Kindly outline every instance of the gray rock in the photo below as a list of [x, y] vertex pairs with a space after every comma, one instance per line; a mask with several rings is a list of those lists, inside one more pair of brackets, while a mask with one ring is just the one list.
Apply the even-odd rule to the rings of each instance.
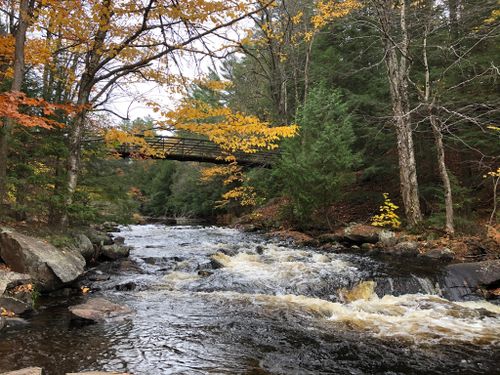
[[22, 370], [13, 371], [2, 373], [0, 375], [43, 375], [43, 369], [38, 367], [29, 367], [31, 368], [20, 369]]
[[412, 257], [410, 256], [418, 256], [419, 252], [418, 251], [418, 243], [413, 241], [405, 241], [399, 243], [395, 245], [392, 252], [396, 255]]
[[373, 249], [375, 245], [370, 243], [364, 243], [361, 245], [361, 249], [365, 251], [369, 251]]
[[[233, 248], [219, 248], [217, 251], [226, 255], [230, 256], [234, 256], [238, 254], [238, 250]], [[259, 246], [257, 246], [256, 250], [257, 254], [259, 251]], [[262, 246], [260, 246], [261, 250], [262, 248], [262, 252], [263, 250]]]
[[120, 236], [117, 236], [113, 238], [114, 243], [120, 245], [124, 245], [125, 243], [125, 238]]
[[379, 241], [379, 234], [382, 229], [371, 226], [360, 224], [352, 224], [344, 229], [343, 234], [344, 238], [348, 241], [356, 244], [369, 243], [375, 243]]
[[30, 275], [9, 271], [4, 270], [0, 270], [0, 296], [19, 285], [28, 284], [32, 281]]
[[455, 253], [451, 250], [449, 248], [443, 247], [445, 248], [435, 248], [430, 250], [426, 252], [423, 256], [424, 257], [436, 260], [446, 261], [450, 261], [454, 259]]
[[130, 315], [133, 311], [129, 307], [113, 303], [103, 298], [94, 298], [88, 300], [86, 303], [69, 307], [70, 312], [78, 318], [95, 322], [99, 322], [111, 319], [123, 318]]
[[444, 279], [444, 284], [446, 291], [446, 297], [455, 300], [459, 300], [466, 299], [475, 294], [480, 288], [494, 288], [500, 284], [500, 259], [469, 263], [463, 263], [453, 264], [446, 266], [446, 273]]
[[105, 222], [95, 228], [99, 229], [97, 230], [108, 232], [118, 232], [120, 231], [119, 226], [117, 223], [113, 222]]
[[128, 257], [131, 249], [130, 247], [116, 244], [111, 244], [113, 245], [108, 245], [102, 246], [101, 251], [101, 255], [111, 260], [116, 260], [122, 258]]
[[22, 318], [18, 317], [4, 317], [5, 319], [5, 328], [18, 327], [23, 327], [29, 325], [29, 322], [26, 320]]
[[224, 268], [224, 264], [217, 260], [213, 258], [212, 257], [209, 263], [211, 268], [213, 269], [217, 269]]
[[109, 245], [113, 244], [113, 242], [112, 238], [109, 234], [102, 232], [100, 232], [94, 229], [90, 228], [89, 228], [85, 231], [85, 235], [90, 239], [91, 243], [97, 246]]
[[392, 247], [396, 245], [398, 241], [398, 240], [395, 233], [391, 231], [387, 230], [382, 230], [379, 234], [379, 242], [382, 246], [387, 247]]
[[212, 275], [213, 273], [212, 271], [206, 270], [200, 270], [196, 273], [200, 276], [203, 277], [207, 277]]
[[6, 323], [6, 321], [4, 317], [0, 316], [0, 330], [1, 330], [5, 327]]
[[18, 315], [25, 313], [33, 309], [33, 305], [32, 301], [26, 301], [27, 298], [20, 299], [10, 296], [4, 296], [6, 295], [0, 297], [0, 307], [12, 312]]
[[46, 241], [21, 234], [10, 229], [2, 228], [0, 231], [0, 256], [3, 260], [13, 271], [23, 273], [29, 274], [40, 290], [44, 291], [53, 290], [59, 287], [63, 284], [73, 281], [84, 272], [85, 260], [79, 252], [73, 249], [58, 249]]
[[75, 242], [75, 247], [78, 252], [88, 261], [92, 259], [93, 258], [95, 254], [94, 247], [90, 239], [84, 234], [79, 233], [81, 234], [77, 234], [74, 236]]
[[115, 286], [115, 290], [122, 291], [131, 291], [136, 289], [137, 288], [137, 284], [136, 283], [132, 281], [128, 281], [117, 285]]

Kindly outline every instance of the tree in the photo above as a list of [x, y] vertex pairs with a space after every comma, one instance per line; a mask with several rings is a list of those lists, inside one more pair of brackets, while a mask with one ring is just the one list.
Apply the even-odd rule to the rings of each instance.
[[314, 210], [327, 207], [342, 197], [342, 189], [352, 180], [354, 167], [359, 161], [359, 156], [352, 149], [355, 138], [349, 113], [339, 91], [332, 91], [321, 85], [311, 90], [304, 106], [300, 108], [297, 117], [297, 121], [299, 125], [299, 135], [287, 142], [278, 171], [284, 186], [284, 191], [291, 199], [295, 216], [303, 223], [310, 219], [310, 215]]
[[377, 15], [378, 27], [384, 47], [384, 57], [387, 69], [387, 75], [391, 96], [394, 126], [396, 130], [401, 192], [407, 221], [410, 226], [416, 226], [422, 219], [419, 198], [416, 164], [413, 140], [413, 131], [411, 121], [410, 105], [408, 88], [410, 67], [411, 63], [408, 25], [407, 21], [407, 0], [396, 1], [392, 0], [373, 0], [374, 10]]
[[[36, 26], [58, 40], [58, 50], [70, 51], [75, 58], [71, 59], [72, 79], [67, 84], [68, 96], [80, 110], [71, 123], [68, 145], [69, 149], [67, 164], [66, 205], [71, 206], [78, 179], [81, 145], [87, 120], [92, 112], [105, 104], [114, 89], [139, 80], [154, 80], [162, 84], [171, 85], [182, 80], [175, 77], [175, 69], [179, 61], [198, 54], [215, 58], [213, 50], [214, 39], [226, 40], [225, 29], [268, 6], [270, 2], [265, 3], [249, 1], [218, 1], [198, 0], [194, 2], [172, 2], [165, 0], [124, 1], [105, 0], [101, 2], [87, 0], [80, 3], [67, 1], [46, 1], [37, 14], [40, 24]], [[63, 213], [60, 224], [66, 225], [69, 217]], [[212, 39], [206, 40], [210, 34]]]
[[[25, 49], [26, 34], [34, 4], [34, 1], [28, 0], [21, 0], [19, 5], [18, 22], [15, 33], [14, 70], [12, 82], [10, 90], [14, 92], [20, 92], [24, 78], [25, 60]], [[7, 179], [7, 163], [8, 141], [8, 137], [12, 123], [12, 117], [7, 117], [0, 129], [0, 210], [6, 197]]]

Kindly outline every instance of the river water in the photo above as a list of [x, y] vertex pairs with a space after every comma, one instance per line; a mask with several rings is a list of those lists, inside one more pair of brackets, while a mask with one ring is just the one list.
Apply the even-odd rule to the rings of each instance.
[[133, 248], [130, 261], [107, 265], [106, 272], [97, 269], [90, 272], [91, 296], [100, 296], [131, 307], [136, 313], [127, 319], [83, 326], [71, 320], [67, 307], [89, 297], [49, 299], [37, 313], [28, 318], [28, 324], [11, 328], [0, 333], [0, 372], [34, 365], [44, 367], [49, 375], [86, 370], [111, 370], [150, 375], [169, 374], [284, 374], [500, 374], [500, 307], [484, 301], [450, 302], [440, 284], [439, 271], [410, 263], [395, 265], [356, 255], [323, 252], [225, 228], [184, 226], [176, 227], [147, 225], [127, 227], [120, 233]]

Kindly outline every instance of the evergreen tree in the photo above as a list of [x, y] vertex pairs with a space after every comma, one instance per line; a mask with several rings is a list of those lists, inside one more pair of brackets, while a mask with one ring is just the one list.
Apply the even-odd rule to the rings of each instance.
[[350, 116], [338, 90], [331, 91], [322, 85], [312, 89], [304, 106], [298, 110], [297, 121], [300, 127], [300, 134], [286, 144], [281, 162], [278, 168], [278, 172], [283, 182], [285, 192], [292, 201], [293, 213], [296, 219], [302, 222], [309, 219], [314, 210], [331, 205], [342, 195], [342, 188], [352, 181], [352, 172], [353, 168], [359, 160], [359, 155], [351, 150], [355, 139]]

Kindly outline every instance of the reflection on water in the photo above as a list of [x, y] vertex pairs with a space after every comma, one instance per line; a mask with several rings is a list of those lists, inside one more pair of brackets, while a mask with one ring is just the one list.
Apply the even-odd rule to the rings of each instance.
[[500, 356], [500, 307], [484, 301], [468, 302], [451, 302], [429, 292], [438, 293], [437, 280], [424, 275], [401, 271], [398, 275], [389, 274], [385, 266], [367, 258], [319, 252], [304, 248], [300, 248], [223, 228], [134, 226], [121, 233], [134, 248], [132, 257], [142, 271], [126, 270], [117, 272], [108, 283], [119, 283], [134, 280], [145, 287], [130, 291], [118, 291], [113, 288], [95, 293], [130, 306], [137, 312], [130, 320], [82, 326], [71, 323], [65, 306], [50, 307], [33, 316], [28, 326], [0, 333], [0, 371], [33, 365], [45, 367], [50, 375], [79, 370], [118, 370], [138, 374], [435, 374], [495, 374]]

